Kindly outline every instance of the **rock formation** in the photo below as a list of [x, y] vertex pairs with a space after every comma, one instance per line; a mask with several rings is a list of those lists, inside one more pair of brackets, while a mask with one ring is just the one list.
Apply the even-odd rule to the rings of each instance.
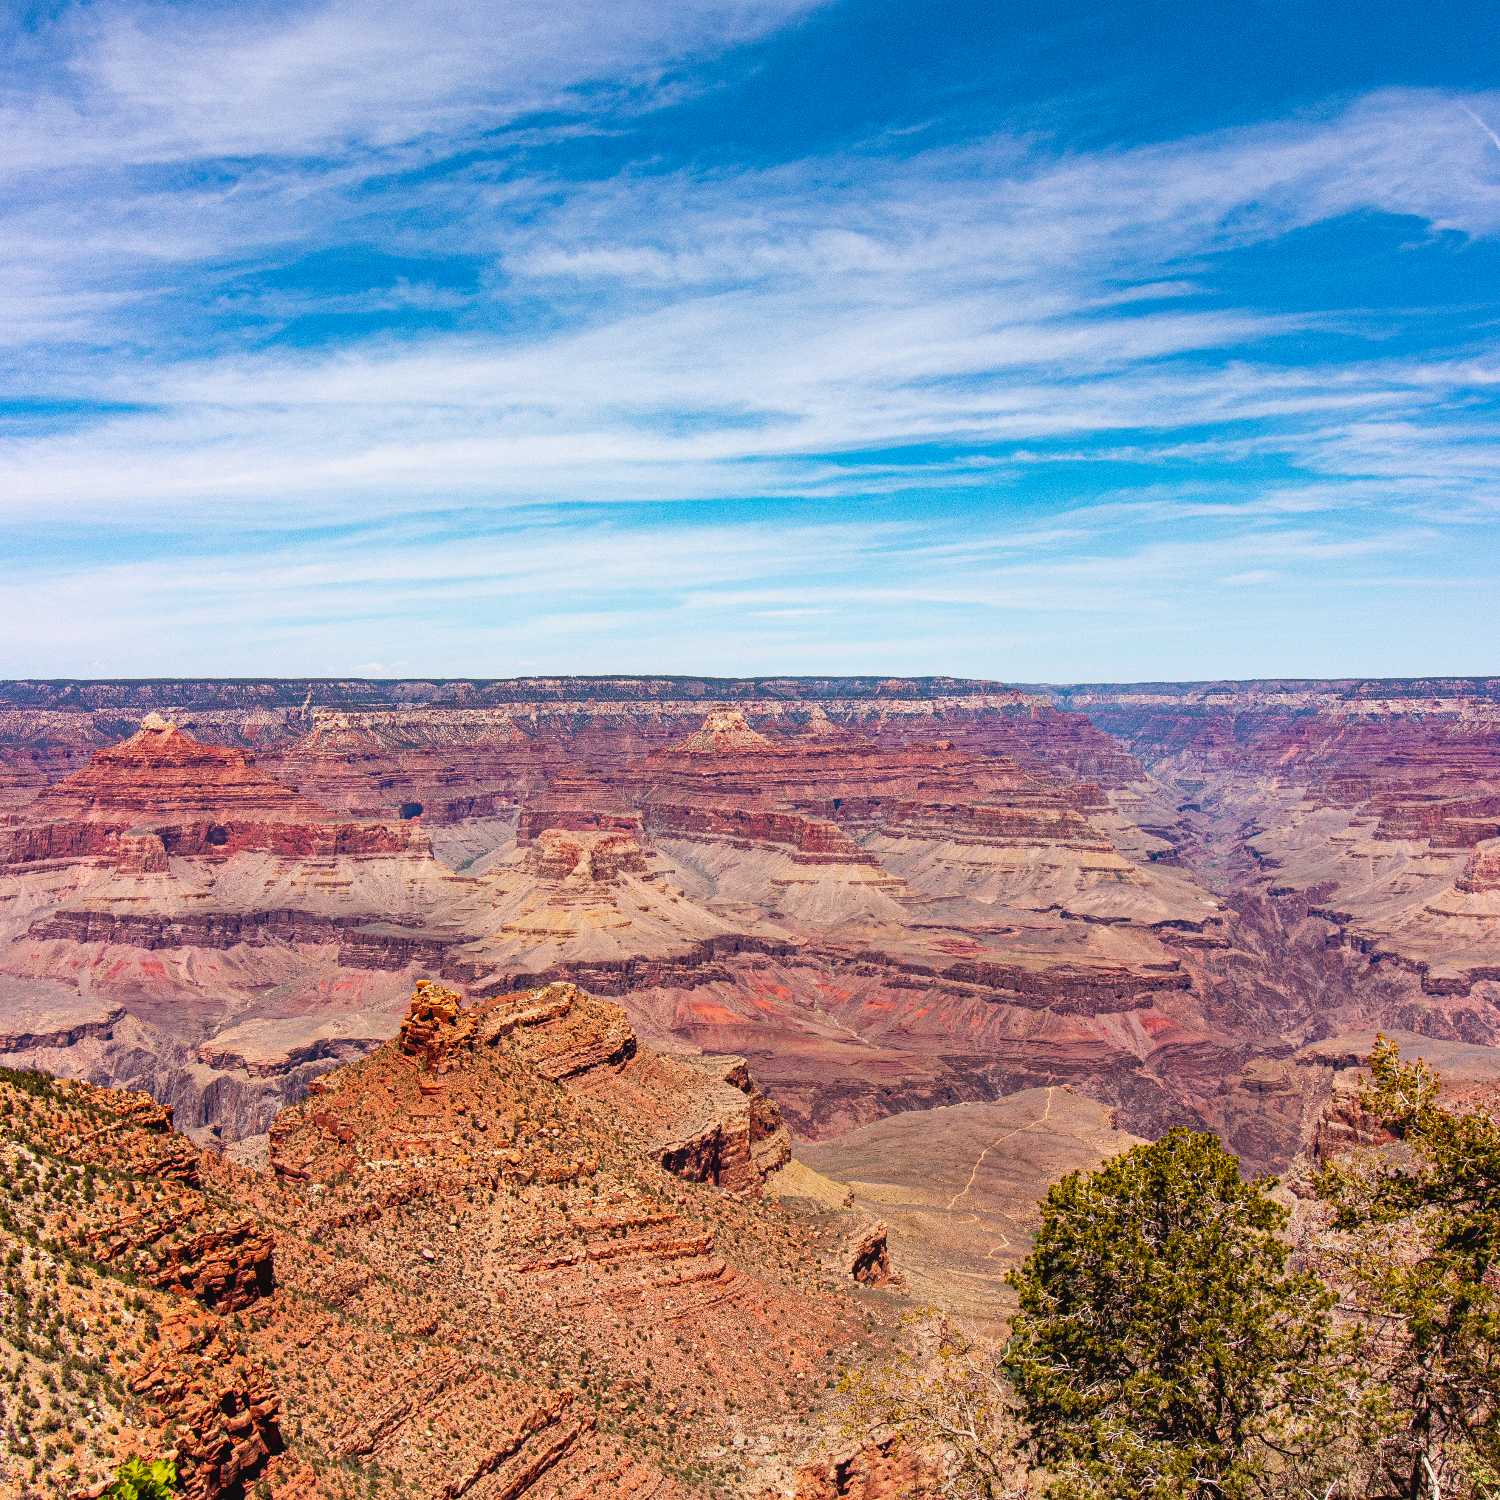
[[[432, 981], [416, 988], [396, 1038], [326, 1076], [272, 1124], [268, 1173], [252, 1173], [196, 1151], [149, 1098], [31, 1074], [0, 1073], [0, 1166], [24, 1187], [0, 1218], [8, 1296], [0, 1341], [13, 1407], [62, 1436], [37, 1445], [22, 1424], [0, 1422], [0, 1496], [44, 1499], [96, 1492], [122, 1456], [172, 1454], [192, 1500], [228, 1500], [252, 1484], [280, 1500], [357, 1500], [373, 1485], [411, 1494], [546, 1500], [620, 1495], [669, 1500], [796, 1500], [825, 1493], [829, 1446], [845, 1442], [826, 1390], [830, 1374], [894, 1337], [901, 1304], [851, 1295], [887, 1275], [883, 1246], [842, 1212], [808, 1211], [763, 1196], [764, 1179], [787, 1161], [786, 1132], [737, 1059], [672, 1059], [639, 1046], [621, 1010], [564, 983], [472, 1004]], [[862, 1494], [937, 1498], [940, 1479], [921, 1458], [877, 1435], [855, 1449]], [[840, 1269], [840, 1250], [862, 1235], [863, 1254]]]
[[242, 1350], [227, 1321], [274, 1296], [273, 1240], [259, 1217], [206, 1181], [199, 1153], [171, 1129], [170, 1112], [143, 1096], [0, 1069], [0, 1173], [6, 1188], [0, 1212], [0, 1250], [5, 1296], [0, 1301], [0, 1342], [5, 1390], [0, 1406], [0, 1496], [48, 1498], [99, 1492], [101, 1478], [127, 1455], [173, 1453], [189, 1500], [222, 1500], [262, 1474], [282, 1445], [279, 1398], [262, 1361]]
[[731, 706], [713, 710], [707, 715], [701, 728], [682, 740], [676, 748], [682, 752], [717, 756], [727, 754], [754, 754], [771, 748], [771, 741], [764, 735], [751, 728], [742, 709]]

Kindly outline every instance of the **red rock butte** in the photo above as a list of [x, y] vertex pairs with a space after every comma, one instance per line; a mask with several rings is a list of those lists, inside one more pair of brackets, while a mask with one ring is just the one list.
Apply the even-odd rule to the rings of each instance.
[[736, 707], [725, 707], [710, 711], [701, 728], [682, 740], [675, 748], [689, 754], [753, 754], [771, 749], [773, 744], [767, 737], [751, 728], [742, 710]]
[[62, 817], [115, 818], [124, 815], [143, 815], [151, 818], [236, 812], [257, 814], [280, 813], [290, 816], [313, 811], [294, 791], [261, 772], [248, 754], [235, 748], [200, 743], [154, 711], [145, 717], [138, 732], [121, 743], [99, 750], [85, 768], [44, 791], [38, 802], [39, 810]]

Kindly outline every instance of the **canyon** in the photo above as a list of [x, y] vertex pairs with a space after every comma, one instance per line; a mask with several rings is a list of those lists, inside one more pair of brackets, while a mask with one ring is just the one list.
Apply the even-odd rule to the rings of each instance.
[[[1500, 1063], [1500, 679], [1038, 686], [943, 679], [589, 679], [464, 682], [36, 682], [0, 684], [0, 1058], [15, 1173], [63, 1161], [55, 1221], [9, 1225], [37, 1286], [59, 1253], [83, 1276], [63, 1320], [81, 1351], [106, 1312], [120, 1331], [101, 1434], [90, 1473], [186, 1421], [206, 1435], [183, 1453], [205, 1500], [257, 1483], [275, 1494], [352, 1495], [374, 1483], [435, 1495], [731, 1495], [860, 1500], [923, 1491], [922, 1455], [840, 1429], [823, 1384], [900, 1334], [902, 1308], [930, 1304], [983, 1329], [1003, 1326], [1006, 1269], [1024, 1254], [1046, 1183], [1178, 1123], [1216, 1131], [1252, 1171], [1281, 1170], [1338, 1138], [1352, 1070], [1378, 1030], [1489, 1088]], [[317, 1340], [334, 1352], [326, 1369], [297, 1357]], [[133, 1182], [130, 1212], [98, 1184]]]
[[457, 993], [428, 980], [416, 985], [395, 1038], [324, 1076], [272, 1122], [266, 1171], [253, 1171], [192, 1145], [148, 1095], [0, 1069], [0, 1258], [6, 1295], [0, 1305], [0, 1496], [98, 1496], [124, 1456], [170, 1453], [188, 1500], [256, 1495], [347, 1500], [381, 1494], [548, 1500], [614, 1495], [660, 1500], [736, 1495], [757, 1500], [940, 1494], [924, 1456], [841, 1428], [827, 1371], [874, 1357], [900, 1335], [897, 1300], [886, 1294], [883, 1231], [854, 1211], [776, 1199], [766, 1188], [790, 1156], [787, 1130], [736, 1059], [673, 1058], [641, 1047], [620, 1008], [563, 983], [465, 1005]]
[[1289, 1160], [1329, 1083], [1307, 1049], [1345, 1032], [1385, 1027], [1488, 1046], [1500, 1036], [1500, 680], [1037, 687], [945, 679], [609, 679], [460, 682], [37, 682], [0, 685], [0, 1061], [148, 1090], [194, 1138], [254, 1158], [276, 1113], [323, 1071], [392, 1035], [416, 976], [440, 977], [475, 998], [565, 980], [620, 1001], [643, 1039], [668, 1051], [742, 1054], [801, 1139], [830, 1140], [890, 1116], [1065, 1084], [1114, 1111], [1120, 1129], [1149, 1136], [1176, 1122], [1212, 1127], [1257, 1168]]

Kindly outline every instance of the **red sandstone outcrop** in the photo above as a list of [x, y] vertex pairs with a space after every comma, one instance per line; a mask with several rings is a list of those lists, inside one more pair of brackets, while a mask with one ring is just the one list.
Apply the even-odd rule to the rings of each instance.
[[[566, 985], [465, 1006], [454, 992], [427, 982], [414, 993], [399, 1035], [370, 1056], [327, 1075], [272, 1131], [272, 1174], [259, 1176], [202, 1158], [170, 1130], [168, 1112], [140, 1097], [0, 1073], [0, 1157], [45, 1140], [64, 1162], [111, 1166], [95, 1188], [75, 1170], [56, 1171], [0, 1231], [42, 1246], [64, 1201], [82, 1205], [94, 1226], [64, 1287], [77, 1288], [76, 1357], [120, 1367], [120, 1447], [80, 1440], [71, 1460], [93, 1494], [124, 1452], [175, 1456], [191, 1500], [228, 1500], [261, 1485], [278, 1500], [360, 1500], [368, 1470], [414, 1494], [720, 1500], [758, 1495], [790, 1464], [805, 1495], [830, 1481], [867, 1486], [831, 1492], [937, 1500], [939, 1482], [881, 1440], [832, 1458], [812, 1458], [809, 1445], [838, 1427], [823, 1391], [828, 1372], [860, 1354], [877, 1302], [859, 1307], [820, 1274], [829, 1228], [819, 1220], [662, 1171], [657, 1141], [673, 1110], [723, 1104], [746, 1112], [741, 1179], [783, 1160], [785, 1133], [737, 1060], [673, 1059], [638, 1049], [619, 1010]], [[247, 1302], [177, 1277], [142, 1292], [94, 1270], [132, 1254], [132, 1233], [164, 1193], [177, 1205], [178, 1245], [195, 1244], [199, 1266], [229, 1242], [200, 1232], [205, 1221], [237, 1211], [247, 1225], [274, 1225], [276, 1276]], [[78, 1486], [37, 1468], [26, 1500], [61, 1500]]]
[[1360, 1099], [1357, 1079], [1346, 1081], [1341, 1078], [1313, 1124], [1307, 1150], [1312, 1161], [1320, 1165], [1351, 1149], [1385, 1143], [1392, 1139], [1379, 1122], [1364, 1109]]
[[589, 835], [549, 828], [536, 837], [524, 866], [526, 870], [544, 880], [574, 879], [586, 885], [613, 883], [621, 874], [646, 875], [648, 871], [645, 855], [637, 837], [631, 832], [604, 832]]
[[1468, 857], [1462, 874], [1456, 882], [1456, 887], [1461, 893], [1476, 895], [1500, 891], [1500, 841], [1479, 844]]
[[866, 1285], [881, 1286], [890, 1284], [894, 1279], [889, 1250], [886, 1224], [875, 1222], [861, 1227], [848, 1238], [844, 1247], [848, 1273], [853, 1280]]
[[664, 1168], [691, 1181], [708, 1182], [732, 1192], [759, 1192], [766, 1179], [791, 1157], [791, 1139], [776, 1105], [755, 1087], [743, 1059], [730, 1057], [656, 1059], [651, 1083], [661, 1101], [658, 1154]]
[[440, 1072], [452, 1052], [471, 1042], [477, 1018], [472, 1012], [464, 1014], [460, 995], [429, 980], [417, 980], [413, 997], [398, 1033], [398, 1046], [404, 1054], [420, 1059], [427, 1071]]
[[942, 1482], [932, 1463], [898, 1437], [892, 1436], [852, 1445], [836, 1455], [800, 1466], [792, 1490], [767, 1491], [762, 1500], [903, 1500], [937, 1490]]
[[[350, 1235], [421, 1270], [434, 1295], [458, 1267], [488, 1311], [484, 1321], [538, 1302], [571, 1331], [570, 1359], [591, 1347], [600, 1358], [628, 1328], [657, 1350], [649, 1378], [656, 1389], [674, 1390], [674, 1407], [707, 1400], [713, 1409], [734, 1391], [756, 1404], [795, 1371], [801, 1356], [784, 1348], [765, 1364], [767, 1330], [782, 1323], [775, 1292], [725, 1261], [712, 1224], [684, 1217], [685, 1205], [650, 1184], [662, 1112], [729, 1095], [755, 1113], [756, 1098], [741, 1064], [663, 1058], [637, 1049], [619, 1011], [563, 984], [465, 1007], [453, 992], [428, 983], [418, 991], [399, 1039], [363, 1062], [324, 1079], [311, 1100], [276, 1123], [271, 1164], [280, 1177], [318, 1195], [321, 1236]], [[624, 1467], [600, 1454], [592, 1418], [558, 1427], [557, 1440], [516, 1473], [508, 1493], [523, 1494], [544, 1474], [577, 1485], [583, 1473], [624, 1475]], [[363, 1452], [388, 1460], [413, 1408], [409, 1397], [361, 1440]], [[698, 1352], [687, 1367], [649, 1332], [663, 1323], [690, 1335]], [[476, 1261], [468, 1225], [482, 1228], [500, 1280]], [[677, 1493], [637, 1462], [632, 1472], [642, 1494]], [[474, 1217], [474, 1191], [486, 1205], [500, 1192], [508, 1203], [504, 1218]], [[740, 1329], [727, 1356], [706, 1350], [730, 1326]], [[417, 1204], [435, 1202], [446, 1206], [425, 1225], [410, 1217]], [[488, 1472], [485, 1459], [449, 1459], [464, 1474]], [[464, 1402], [477, 1399], [470, 1380], [454, 1368]], [[507, 1476], [511, 1442], [496, 1449]], [[574, 1205], [558, 1214], [544, 1194]], [[565, 1084], [565, 1096], [548, 1094], [553, 1077]], [[403, 1225], [410, 1239], [397, 1245], [390, 1234]], [[761, 1113], [762, 1140], [772, 1118]]]
[[[788, 1160], [791, 1142], [775, 1105], [755, 1088], [741, 1058], [675, 1058], [641, 1053], [624, 1013], [569, 984], [552, 984], [540, 990], [501, 996], [466, 1008], [455, 990], [420, 979], [395, 1045], [420, 1066], [417, 1109], [424, 1115], [452, 1106], [442, 1079], [467, 1056], [501, 1046], [542, 1078], [559, 1083], [644, 1121], [646, 1150], [674, 1175], [734, 1192], [758, 1192], [766, 1177]], [[339, 1169], [311, 1165], [308, 1152], [345, 1164], [348, 1144], [356, 1135], [370, 1143], [371, 1131], [346, 1122], [328, 1099], [329, 1081], [319, 1080], [306, 1119], [292, 1111], [278, 1120], [271, 1134], [271, 1164], [281, 1175], [305, 1181]], [[402, 1125], [390, 1139], [388, 1149], [395, 1160], [409, 1154], [415, 1137]], [[445, 1158], [454, 1140], [440, 1134], [434, 1149]], [[497, 1142], [489, 1138], [465, 1149], [484, 1154]]]
[[77, 1128], [58, 1127], [54, 1136], [59, 1150], [89, 1170], [126, 1171], [143, 1184], [130, 1212], [110, 1215], [74, 1214], [58, 1226], [61, 1237], [102, 1265], [112, 1266], [157, 1288], [185, 1293], [210, 1308], [227, 1312], [243, 1309], [268, 1293], [274, 1283], [272, 1239], [254, 1221], [235, 1214], [201, 1191], [201, 1164], [198, 1152], [172, 1129], [172, 1112], [141, 1093], [102, 1090], [69, 1081], [53, 1086], [62, 1111], [71, 1107], [83, 1113]]
[[279, 1427], [280, 1401], [263, 1367], [236, 1351], [215, 1321], [185, 1310], [164, 1321], [155, 1349], [130, 1380], [130, 1392], [163, 1430], [177, 1435], [175, 1458], [183, 1478], [179, 1491], [184, 1500], [224, 1500], [241, 1494], [283, 1447]]
[[[184, 1495], [196, 1500], [227, 1500], [259, 1475], [280, 1447], [279, 1399], [262, 1364], [224, 1331], [223, 1316], [261, 1304], [273, 1291], [271, 1238], [256, 1218], [206, 1186], [199, 1152], [171, 1130], [171, 1112], [142, 1095], [50, 1080], [41, 1074], [0, 1072], [0, 1172], [23, 1190], [8, 1195], [0, 1226], [10, 1312], [0, 1333], [15, 1399], [24, 1407], [41, 1395], [35, 1419], [61, 1437], [42, 1448], [26, 1446], [20, 1463], [13, 1445], [25, 1432], [0, 1423], [0, 1496], [46, 1497], [97, 1495], [117, 1459], [132, 1451], [176, 1458]], [[72, 1368], [93, 1371], [91, 1383], [74, 1383]]]

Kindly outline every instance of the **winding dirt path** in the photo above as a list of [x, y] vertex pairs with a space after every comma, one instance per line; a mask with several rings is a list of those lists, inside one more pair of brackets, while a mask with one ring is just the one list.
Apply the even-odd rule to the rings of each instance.
[[979, 1170], [989, 1153], [998, 1146], [1018, 1135], [1034, 1129], [1049, 1120], [1056, 1086], [1047, 1086], [1044, 1111], [1037, 1119], [1004, 1132], [984, 1147], [975, 1159], [964, 1187], [949, 1200], [946, 1209], [951, 1212], [961, 1200], [968, 1196], [974, 1185]]

